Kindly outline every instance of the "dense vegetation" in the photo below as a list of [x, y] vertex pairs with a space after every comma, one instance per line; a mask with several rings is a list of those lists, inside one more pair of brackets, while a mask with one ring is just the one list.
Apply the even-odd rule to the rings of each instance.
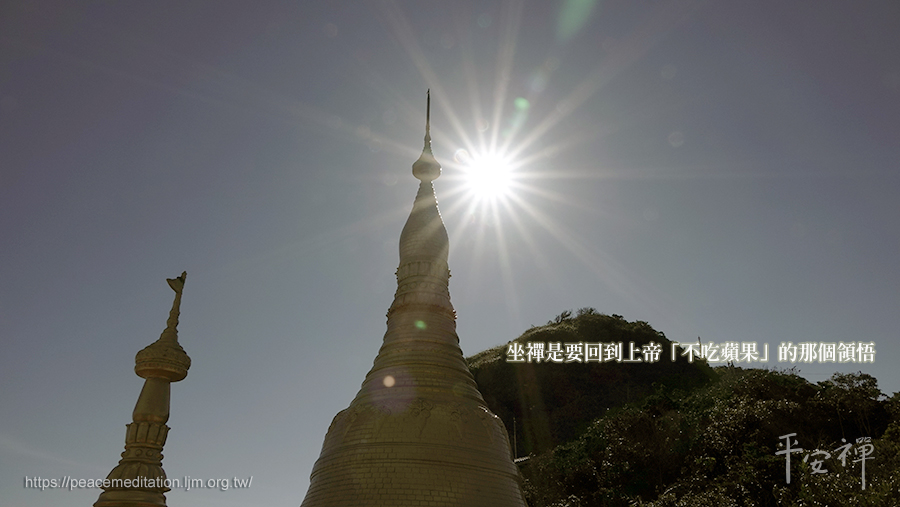
[[564, 312], [545, 326], [532, 328], [514, 341], [524, 347], [530, 342], [549, 343], [622, 342], [626, 351], [631, 342], [638, 348], [651, 342], [662, 345], [661, 361], [653, 364], [607, 362], [571, 363], [507, 363], [507, 345], [485, 351], [468, 359], [470, 368], [489, 407], [504, 421], [519, 456], [547, 451], [582, 434], [594, 420], [612, 408], [643, 399], [656, 388], [691, 390], [708, 383], [716, 376], [705, 362], [671, 361], [671, 342], [645, 322], [629, 322], [617, 315], [610, 316], [599, 314], [591, 308], [583, 308], [574, 316], [569, 312]]
[[[694, 506], [900, 506], [900, 392], [887, 399], [878, 388], [876, 379], [864, 373], [840, 374], [814, 385], [792, 372], [730, 367], [711, 368], [702, 360], [689, 363], [683, 358], [673, 363], [667, 353], [655, 364], [595, 363], [507, 363], [507, 345], [469, 357], [470, 366], [489, 407], [504, 420], [520, 456], [529, 456], [520, 462], [529, 506], [630, 506], [653, 507]], [[663, 343], [666, 352], [670, 342], [644, 322], [633, 322], [583, 309], [574, 318], [568, 311], [547, 325], [527, 331], [515, 342], [608, 342]], [[804, 449], [791, 455], [791, 483], [786, 484], [786, 455], [776, 455], [791, 432], [791, 447]], [[864, 437], [871, 437], [871, 453], [865, 461], [866, 490], [862, 491], [861, 455]], [[817, 448], [831, 453], [808, 456]]]

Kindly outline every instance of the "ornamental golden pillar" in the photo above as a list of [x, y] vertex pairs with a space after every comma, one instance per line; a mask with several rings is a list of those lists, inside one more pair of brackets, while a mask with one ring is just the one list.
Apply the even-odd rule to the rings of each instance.
[[107, 476], [108, 484], [93, 507], [166, 507], [164, 493], [171, 489], [166, 487], [166, 474], [162, 467], [162, 451], [169, 428], [166, 424], [169, 416], [170, 383], [180, 381], [186, 377], [191, 361], [177, 340], [177, 329], [182, 291], [186, 277], [186, 271], [181, 276], [174, 279], [167, 279], [168, 284], [175, 292], [175, 297], [165, 329], [158, 340], [137, 353], [135, 360], [135, 373], [146, 380], [133, 412], [133, 423], [127, 424], [125, 450], [119, 463]]

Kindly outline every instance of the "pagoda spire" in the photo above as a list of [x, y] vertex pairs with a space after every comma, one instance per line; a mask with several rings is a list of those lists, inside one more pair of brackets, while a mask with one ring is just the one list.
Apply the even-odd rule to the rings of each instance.
[[426, 118], [424, 145], [423, 151], [426, 150], [431, 153], [431, 147], [430, 124], [430, 87], [427, 91]]
[[441, 174], [441, 166], [434, 157], [432, 151], [430, 129], [430, 88], [427, 94], [426, 118], [424, 144], [422, 153], [419, 158], [413, 165], [413, 175], [423, 182], [430, 182], [438, 178]]
[[133, 422], [127, 425], [125, 448], [119, 463], [107, 476], [108, 484], [93, 507], [141, 507], [166, 506], [164, 493], [170, 490], [166, 485], [166, 474], [162, 467], [162, 451], [169, 428], [166, 424], [169, 416], [170, 384], [184, 379], [192, 362], [177, 340], [177, 329], [182, 292], [186, 278], [186, 271], [180, 277], [166, 280], [176, 294], [165, 329], [158, 340], [137, 353], [135, 360], [135, 373], [146, 380], [133, 412]]
[[525, 507], [518, 470], [512, 459], [508, 435], [501, 420], [488, 409], [463, 358], [456, 332], [456, 315], [449, 298], [448, 237], [440, 214], [432, 183], [441, 170], [430, 149], [430, 91], [426, 113], [425, 145], [421, 156], [413, 165], [413, 175], [420, 180], [418, 192], [400, 238], [397, 290], [387, 314], [387, 327], [382, 346], [359, 391], [349, 407], [336, 415], [326, 434], [322, 450], [310, 476], [310, 486], [301, 507], [343, 507], [353, 505], [396, 507], [428, 505], [439, 507]]

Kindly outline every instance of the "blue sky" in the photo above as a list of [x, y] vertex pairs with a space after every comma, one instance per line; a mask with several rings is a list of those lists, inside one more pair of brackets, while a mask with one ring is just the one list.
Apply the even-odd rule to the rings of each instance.
[[[350, 403], [378, 351], [395, 285], [397, 242], [418, 185], [409, 169], [421, 150], [426, 89], [431, 87], [433, 149], [445, 172], [435, 185], [450, 240], [451, 291], [462, 349], [468, 355], [505, 342], [569, 309], [586, 307], [648, 323], [674, 341], [769, 343], [771, 368], [779, 342], [875, 342], [874, 364], [798, 364], [805, 378], [820, 382], [836, 371], [865, 371], [889, 394], [900, 390], [896, 317], [900, 304], [900, 204], [900, 40], [897, 3], [656, 1], [572, 1], [545, 2], [182, 2], [124, 3], [8, 2], [0, 10], [0, 395], [0, 487], [9, 505], [90, 505], [100, 491], [40, 491], [23, 488], [24, 476], [102, 478], [116, 465], [141, 381], [133, 372], [134, 355], [162, 332], [173, 295], [164, 280], [188, 270], [178, 336], [194, 363], [185, 381], [174, 384], [164, 466], [170, 477], [254, 478], [249, 489], [169, 492], [169, 505], [299, 505], [331, 418]], [[511, 168], [512, 184], [501, 198], [478, 200], [470, 190], [466, 160], [503, 155]]]

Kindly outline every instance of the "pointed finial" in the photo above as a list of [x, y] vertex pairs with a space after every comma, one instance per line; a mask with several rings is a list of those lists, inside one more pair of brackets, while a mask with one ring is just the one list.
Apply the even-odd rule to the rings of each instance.
[[440, 176], [441, 172], [441, 166], [434, 158], [431, 146], [430, 125], [430, 88], [427, 92], [426, 120], [424, 144], [422, 155], [413, 165], [413, 175], [420, 180], [430, 182]]
[[175, 291], [176, 295], [167, 323], [167, 327], [163, 332], [161, 338], [173, 339], [177, 341], [177, 330], [178, 320], [180, 313], [180, 303], [186, 277], [186, 271], [184, 271], [181, 276], [173, 279], [166, 279], [169, 286]]
[[118, 507], [129, 506], [166, 507], [165, 493], [170, 491], [166, 474], [162, 467], [162, 452], [169, 428], [166, 424], [170, 414], [170, 384], [184, 379], [191, 365], [191, 360], [177, 341], [176, 327], [178, 323], [179, 307], [186, 277], [185, 271], [179, 277], [167, 279], [167, 283], [176, 293], [165, 331], [157, 341], [138, 352], [135, 358], [135, 373], [146, 380], [132, 414], [133, 422], [126, 426], [125, 450], [117, 466], [108, 474], [106, 484], [100, 487], [104, 490], [92, 507]]
[[175, 296], [166, 327], [157, 341], [138, 352], [135, 359], [135, 372], [143, 378], [156, 377], [165, 378], [172, 382], [180, 381], [186, 376], [191, 364], [191, 360], [178, 342], [177, 329], [180, 312], [180, 304], [187, 272], [183, 272], [180, 276], [173, 279], [166, 279], [168, 284], [175, 292]]
[[431, 150], [430, 124], [430, 87], [427, 91], [427, 100], [426, 115], [425, 138], [425, 145], [424, 149]]

